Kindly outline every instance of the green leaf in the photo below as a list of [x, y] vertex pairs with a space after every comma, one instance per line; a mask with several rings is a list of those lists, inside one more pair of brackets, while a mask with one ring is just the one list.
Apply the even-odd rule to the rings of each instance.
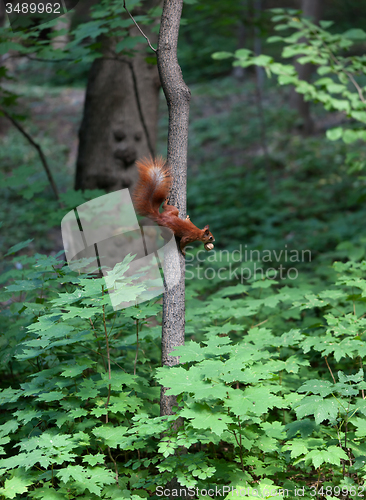
[[101, 453], [99, 453], [95, 455], [90, 454], [83, 457], [83, 462], [87, 463], [89, 465], [94, 466], [98, 464], [103, 464], [105, 459], [105, 455]]
[[142, 43], [146, 40], [141, 36], [139, 36], [133, 37], [129, 36], [121, 40], [116, 44], [115, 51], [117, 54], [122, 52], [125, 51], [129, 51], [134, 49], [137, 48], [137, 45]]
[[309, 380], [304, 383], [298, 390], [298, 392], [310, 392], [314, 394], [318, 394], [324, 398], [330, 394], [334, 391], [334, 384], [328, 381], [324, 380], [325, 381], [321, 380], [312, 379], [314, 380]]
[[228, 57], [233, 57], [234, 55], [233, 53], [222, 51], [223, 52], [219, 52], [213, 53], [211, 57], [216, 60], [220, 60], [230, 58]]
[[345, 130], [342, 137], [343, 141], [347, 144], [350, 144], [358, 140], [359, 138], [359, 136], [358, 131], [357, 131], [349, 129]]
[[8, 256], [15, 253], [24, 248], [28, 246], [34, 239], [29, 239], [15, 245], [9, 249], [9, 251], [4, 255], [7, 256]]
[[262, 288], [266, 289], [275, 284], [278, 284], [278, 282], [274, 280], [268, 279], [263, 279], [265, 280], [257, 281], [251, 284], [252, 288]]
[[342, 137], [343, 131], [342, 127], [335, 127], [337, 128], [329, 129], [326, 131], [326, 135], [329, 140], [334, 141], [339, 139]]
[[344, 84], [340, 84], [334, 83], [333, 82], [327, 85], [327, 91], [330, 93], [340, 93], [346, 90], [346, 86]]
[[358, 40], [358, 41], [362, 40], [366, 40], [366, 32], [363, 30], [359, 28], [352, 28], [343, 33], [343, 37], [353, 40]]
[[25, 471], [21, 469], [13, 470], [13, 477], [10, 479], [6, 479], [4, 484], [4, 488], [0, 488], [0, 494], [4, 495], [5, 498], [12, 499], [18, 495], [28, 492], [28, 487], [34, 482]]
[[[1, 425], [0, 426], [0, 437], [2, 437], [6, 436], [11, 433], [15, 432], [18, 428], [19, 426], [18, 422], [14, 419], [10, 420], [9, 420], [5, 423]], [[2, 399], [3, 394], [1, 394], [1, 399], [3, 402], [3, 397]]]
[[332, 72], [332, 68], [329, 66], [322, 66], [318, 68], [317, 67], [317, 72], [320, 76], [321, 75], [327, 74]]
[[339, 447], [334, 446], [330, 446], [325, 450], [313, 450], [308, 453], [305, 458], [307, 460], [311, 459], [313, 464], [316, 469], [324, 463], [338, 465], [340, 465], [340, 459], [347, 460], [348, 458], [344, 450]]
[[323, 29], [326, 29], [333, 25], [335, 23], [332, 21], [321, 20], [320, 19], [319, 24]]
[[295, 411], [298, 418], [301, 418], [308, 415], [314, 415], [316, 424], [319, 424], [325, 420], [329, 420], [332, 422], [334, 422], [337, 416], [338, 410], [338, 405], [336, 401], [332, 399], [324, 399], [319, 396], [311, 395], [313, 396], [307, 396], [300, 401], [300, 403], [296, 404]]
[[96, 437], [102, 440], [105, 445], [115, 448], [123, 442], [123, 437], [128, 429], [127, 427], [122, 426], [118, 426], [114, 427], [110, 425], [104, 425], [96, 428], [92, 432]]
[[278, 80], [279, 84], [282, 85], [286, 85], [295, 83], [296, 79], [295, 80], [294, 76], [284, 75], [279, 75]]
[[200, 347], [199, 343], [195, 342], [192, 340], [183, 346], [176, 347], [169, 355], [176, 356], [180, 356], [180, 363], [195, 361], [200, 361], [205, 359], [204, 350]]
[[0, 55], [2, 55], [6, 54], [10, 51], [12, 51], [19, 52], [24, 54], [25, 51], [23, 46], [19, 43], [8, 40], [1, 40], [0, 49]]
[[220, 412], [213, 412], [205, 406], [195, 403], [192, 408], [186, 408], [182, 410], [180, 414], [185, 417], [189, 419], [190, 423], [194, 428], [201, 429], [209, 429], [217, 435], [221, 436], [224, 431], [227, 430], [229, 424], [233, 422], [233, 419], [228, 415], [224, 413]]
[[295, 436], [300, 431], [301, 438], [304, 439], [309, 436], [318, 429], [314, 421], [312, 421], [309, 419], [304, 419], [302, 420], [298, 420], [286, 425], [285, 428], [287, 430], [287, 434], [288, 440]]
[[352, 111], [351, 114], [352, 117], [359, 121], [363, 123], [366, 123], [366, 112], [364, 111]]
[[275, 26], [274, 25], [274, 29], [278, 31], [288, 29], [289, 26], [286, 24], [279, 24]]
[[272, 61], [273, 63], [273, 58], [270, 56], [266, 56], [268, 55], [261, 54], [261, 55], [254, 57], [253, 58], [253, 63], [259, 66], [268, 66]]
[[266, 39], [267, 43], [271, 43], [282, 42], [283, 41], [283, 37], [277, 36], [273, 36], [269, 37], [267, 40]]
[[351, 421], [353, 425], [357, 428], [356, 432], [356, 436], [360, 438], [364, 438], [366, 435], [366, 418], [354, 417]]
[[334, 109], [341, 111], [344, 111], [348, 113], [350, 112], [350, 102], [347, 100], [341, 100], [333, 98], [330, 101]]
[[248, 59], [249, 56], [253, 53], [251, 50], [243, 48], [242, 48], [235, 51], [234, 56], [240, 59]]
[[293, 442], [288, 442], [282, 447], [282, 451], [291, 451], [291, 458], [296, 458], [302, 455], [305, 455], [308, 451], [308, 449], [304, 442], [299, 441], [295, 441]]
[[83, 491], [87, 489], [92, 493], [100, 497], [103, 485], [112, 484], [115, 480], [115, 475], [112, 471], [102, 467], [83, 467], [79, 465], [68, 465], [68, 466], [57, 471], [57, 477], [63, 481], [66, 484], [72, 479], [75, 485]]

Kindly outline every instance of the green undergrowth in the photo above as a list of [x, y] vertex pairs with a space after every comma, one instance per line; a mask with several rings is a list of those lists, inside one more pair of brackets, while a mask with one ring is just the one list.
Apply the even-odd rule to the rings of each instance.
[[[3, 209], [2, 271], [0, 435], [2, 449], [0, 498], [71, 499], [116, 499], [161, 498], [160, 490], [174, 477], [198, 499], [207, 491], [219, 489], [223, 497], [235, 496], [235, 489], [248, 498], [295, 498], [303, 491], [303, 498], [356, 498], [363, 490], [366, 456], [366, 415], [363, 361], [365, 354], [365, 241], [363, 232], [365, 184], [361, 169], [351, 159], [360, 145], [329, 142], [321, 131], [311, 138], [300, 137], [292, 111], [284, 107], [288, 94], [269, 85], [263, 97], [267, 153], [263, 148], [260, 122], [253, 84], [241, 85], [224, 80], [193, 88], [188, 211], [194, 223], [201, 227], [208, 223], [216, 239], [214, 252], [206, 253], [201, 246], [187, 252], [186, 346], [179, 348], [182, 364], [170, 369], [160, 367], [161, 299], [116, 312], [111, 308], [104, 280], [71, 271], [62, 261], [62, 255], [45, 256], [37, 251], [54, 248], [48, 239], [49, 228], [58, 228], [64, 213], [101, 193], [77, 193], [61, 188], [62, 209], [57, 207], [33, 149], [14, 135], [3, 140], [2, 158], [6, 160], [5, 180], [0, 189], [7, 202]], [[141, 293], [141, 285], [125, 276], [128, 258], [110, 277], [108, 286], [123, 290], [132, 301]], [[176, 417], [160, 418], [159, 403], [161, 384], [179, 399]], [[55, 147], [54, 165], [62, 166], [67, 150], [56, 160], [56, 141], [41, 137], [45, 149]], [[171, 424], [178, 415], [183, 417], [184, 425], [174, 432]], [[62, 181], [62, 170], [56, 171], [56, 181], [71, 185], [71, 179]], [[20, 240], [32, 240], [11, 249]]]
[[[17, 255], [29, 241], [10, 250], [9, 271], [1, 278], [5, 286], [0, 295], [3, 304], [1, 348], [2, 358], [0, 433], [2, 449], [0, 468], [2, 475], [1, 498], [88, 499], [159, 498], [169, 480], [176, 477], [182, 487], [201, 498], [206, 490], [218, 488], [228, 499], [237, 490], [250, 498], [285, 498], [304, 488], [304, 498], [321, 498], [321, 491], [348, 492], [343, 498], [358, 498], [366, 473], [366, 422], [365, 385], [362, 361], [365, 355], [366, 261], [333, 264], [333, 282], [316, 293], [311, 284], [300, 280], [285, 285], [273, 279], [252, 279], [244, 283], [228, 283], [205, 299], [198, 297], [194, 279], [187, 283], [187, 343], [175, 352], [180, 355], [180, 366], [160, 369], [160, 299], [116, 312], [112, 309], [106, 289], [114, 289], [125, 299], [135, 300], [141, 292], [141, 285], [125, 275], [129, 262], [129, 256], [110, 273], [107, 281], [72, 271], [56, 257]], [[169, 388], [168, 393], [178, 396], [177, 414], [168, 418], [159, 416], [160, 383]], [[170, 424], [180, 415], [185, 423], [175, 432]]]

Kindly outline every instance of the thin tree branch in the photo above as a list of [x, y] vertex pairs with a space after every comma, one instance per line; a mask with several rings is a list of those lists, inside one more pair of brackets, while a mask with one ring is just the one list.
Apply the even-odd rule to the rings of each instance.
[[136, 369], [138, 356], [139, 344], [139, 321], [140, 320], [136, 319], [136, 351], [134, 365], [134, 375], [136, 375]]
[[[108, 377], [110, 381], [111, 379], [111, 368], [110, 351], [108, 335], [106, 324], [105, 310], [105, 306], [104, 305], [102, 306], [103, 312], [103, 320], [104, 330], [106, 342], [107, 360], [108, 368]], [[105, 404], [105, 408], [107, 409], [109, 404], [111, 392], [111, 383], [109, 383], [108, 388], [108, 393], [107, 400]], [[106, 417], [106, 423], [108, 423], [108, 412], [107, 410]], [[102, 286], [102, 292], [104, 295], [104, 289]]]
[[330, 373], [334, 383], [335, 385], [336, 381], [334, 377], [333, 373], [329, 365], [327, 358], [327, 356], [323, 357], [325, 358], [325, 361]]
[[45, 156], [39, 144], [35, 142], [31, 136], [27, 133], [17, 120], [14, 119], [5, 109], [1, 107], [0, 110], [12, 123], [21, 133], [28, 141], [37, 151], [41, 160], [43, 166], [45, 170], [50, 184], [57, 200], [59, 200], [59, 194]]
[[129, 11], [126, 6], [126, 1], [124, 0], [123, 2], [123, 6], [135, 25], [142, 35], [147, 41], [150, 48], [155, 52], [157, 52], [157, 48], [156, 50], [151, 44], [149, 39], [144, 33], [139, 26]]
[[[364, 389], [361, 389], [362, 399], [365, 400], [365, 393]], [[363, 360], [361, 356], [360, 357], [360, 366], [363, 371]]]
[[32, 57], [27, 54], [20, 54], [17, 56], [10, 56], [13, 57], [25, 57], [30, 60], [32, 61], [43, 62], [55, 62], [53, 63], [62, 62], [75, 62], [75, 58], [66, 58], [54, 59], [50, 59], [42, 58]]
[[107, 448], [108, 452], [110, 458], [114, 464], [116, 476], [115, 477], [116, 482], [118, 485], [118, 477], [119, 479], [118, 469], [116, 461], [113, 457], [111, 453], [110, 447], [107, 444]]
[[[357, 91], [361, 101], [365, 104], [365, 99], [361, 88], [356, 81], [351, 73], [348, 72], [344, 66], [343, 70], [353, 84]], [[315, 35], [317, 39], [321, 42], [325, 50], [327, 50], [329, 54], [333, 60], [337, 65], [341, 65], [341, 63], [336, 57], [330, 49], [326, 46], [324, 42], [319, 36], [317, 32], [316, 31]]]
[[136, 101], [141, 122], [145, 133], [148, 146], [151, 156], [154, 157], [155, 153], [154, 149], [152, 145], [150, 137], [146, 123], [144, 118], [141, 104], [140, 95], [138, 90], [137, 81], [134, 69], [133, 64], [132, 62], [128, 62], [128, 65], [130, 69], [133, 82], [133, 85]]
[[351, 74], [346, 71], [345, 72], [345, 73], [349, 78], [355, 87], [357, 91], [361, 101], [364, 103], [365, 103], [365, 99], [363, 95], [362, 90], [354, 78], [352, 74]]
[[98, 352], [99, 355], [101, 355], [104, 368], [107, 371], [106, 363], [105, 362], [104, 356], [101, 352], [101, 347], [100, 343], [98, 339], [98, 336], [91, 318], [89, 318], [90, 323], [97, 341], [99, 351]]

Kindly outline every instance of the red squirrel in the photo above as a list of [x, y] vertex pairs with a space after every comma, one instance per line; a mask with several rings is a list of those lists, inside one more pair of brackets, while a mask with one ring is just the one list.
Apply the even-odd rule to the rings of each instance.
[[[189, 216], [184, 220], [179, 218], [179, 211], [176, 207], [167, 204], [167, 199], [171, 188], [172, 180], [171, 174], [163, 158], [159, 157], [154, 159], [150, 157], [136, 162], [137, 167], [139, 174], [139, 178], [133, 195], [133, 199], [136, 211], [139, 215], [146, 216], [158, 224], [159, 226], [166, 227], [172, 230], [175, 236], [180, 238], [180, 249], [185, 256], [185, 247], [190, 243], [194, 241], [202, 241], [206, 250], [214, 249], [212, 243], [215, 239], [209, 230], [208, 224], [202, 230], [196, 227], [190, 220]], [[163, 202], [163, 211], [160, 213], [160, 207]]]

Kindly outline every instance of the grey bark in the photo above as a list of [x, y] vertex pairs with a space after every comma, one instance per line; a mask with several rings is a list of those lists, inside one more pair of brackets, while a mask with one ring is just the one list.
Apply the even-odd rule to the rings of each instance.
[[[169, 123], [167, 153], [167, 161], [172, 173], [174, 180], [170, 196], [169, 203], [177, 207], [181, 218], [186, 218], [186, 188], [187, 166], [188, 129], [189, 113], [190, 91], [183, 79], [182, 73], [177, 58], [177, 48], [180, 18], [184, 0], [165, 0], [164, 3], [159, 35], [158, 48], [158, 66], [161, 84], [166, 98], [169, 114]], [[171, 290], [165, 291], [163, 301], [162, 352], [162, 365], [173, 366], [179, 364], [179, 357], [168, 355], [175, 347], [184, 344], [185, 322], [185, 259], [179, 252], [179, 269], [173, 267], [171, 259], [165, 259], [166, 264], [164, 269], [165, 279], [174, 279], [180, 273], [179, 283]], [[165, 396], [166, 388], [162, 388], [160, 404], [160, 415], [173, 415], [172, 407], [177, 404], [175, 396]]]
[[[86, 94], [83, 117], [79, 133], [79, 145], [75, 185], [76, 189], [89, 189], [100, 188], [111, 191], [133, 186], [137, 178], [137, 170], [133, 167], [136, 159], [154, 154], [155, 148], [158, 112], [158, 95], [160, 84], [156, 65], [146, 63], [146, 56], [151, 54], [145, 43], [136, 47], [138, 51], [133, 58], [115, 54], [114, 48], [117, 40], [107, 36], [103, 41], [102, 53], [104, 57], [94, 61], [90, 71]], [[149, 28], [143, 28], [154, 44], [154, 37]], [[138, 35], [137, 28], [131, 27], [131, 34]], [[148, 8], [147, 1], [144, 7]]]
[[[311, 116], [310, 109], [310, 103], [304, 100], [303, 95], [298, 93], [293, 89], [291, 96], [291, 104], [298, 112], [303, 123], [302, 131], [304, 135], [309, 135], [313, 133], [314, 129], [314, 123]], [[320, 19], [321, 13], [322, 0], [301, 0], [301, 8], [304, 17], [310, 18], [314, 23], [318, 23]], [[295, 61], [295, 67], [301, 80], [310, 81], [314, 66], [310, 63], [302, 65]], [[304, 39], [300, 39], [300, 41], [304, 41]]]
[[[167, 152], [167, 161], [173, 175], [174, 180], [170, 196], [169, 203], [177, 207], [181, 218], [186, 218], [186, 189], [188, 132], [190, 91], [183, 79], [182, 73], [177, 58], [177, 49], [180, 19], [184, 0], [164, 0], [159, 36], [157, 57], [160, 79], [167, 103], [169, 114], [169, 122]], [[168, 356], [176, 346], [184, 345], [185, 329], [185, 258], [179, 251], [179, 267], [174, 267], [173, 260], [167, 256], [164, 260], [164, 277], [167, 282], [179, 278], [179, 282], [174, 288], [165, 291], [163, 301], [162, 350], [162, 364], [170, 367], [179, 364], [179, 356]], [[162, 386], [160, 402], [160, 415], [173, 415], [173, 407], [177, 405], [176, 397], [165, 394], [168, 388]], [[173, 478], [166, 486], [171, 491], [180, 487], [177, 479]], [[183, 423], [177, 418], [174, 426], [175, 430]], [[171, 492], [169, 498], [174, 498]], [[184, 448], [178, 452], [184, 452]]]
[[54, 27], [54, 31], [58, 31], [64, 29], [68, 30], [66, 34], [59, 35], [52, 39], [52, 45], [53, 49], [59, 49], [63, 50], [67, 44], [69, 40], [69, 33], [71, 25], [71, 15], [69, 12], [58, 18], [56, 26]]

